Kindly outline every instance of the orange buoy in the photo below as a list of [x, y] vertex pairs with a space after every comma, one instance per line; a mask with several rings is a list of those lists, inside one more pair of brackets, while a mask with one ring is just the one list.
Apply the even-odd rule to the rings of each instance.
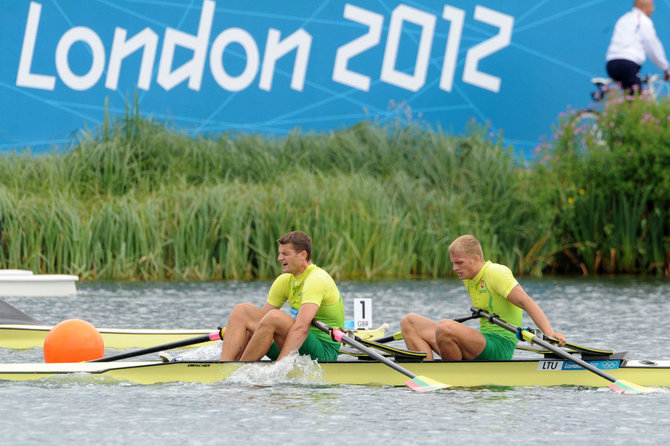
[[50, 330], [45, 339], [43, 347], [43, 354], [46, 363], [81, 362], [100, 358], [104, 356], [104, 342], [98, 330], [91, 323], [78, 319], [68, 319], [57, 324]]

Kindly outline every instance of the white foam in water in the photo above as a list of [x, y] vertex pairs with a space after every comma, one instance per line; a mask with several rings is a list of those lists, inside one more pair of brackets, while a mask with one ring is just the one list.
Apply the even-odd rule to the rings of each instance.
[[312, 360], [309, 356], [301, 356], [296, 353], [292, 353], [279, 361], [275, 362], [255, 363], [251, 363], [241, 367], [225, 380], [225, 382], [248, 385], [255, 385], [270, 386], [280, 384], [318, 384], [322, 383], [321, 368], [317, 361]]
[[219, 341], [214, 344], [205, 346], [198, 348], [178, 352], [174, 351], [171, 352], [175, 360], [180, 361], [217, 361], [220, 359], [223, 342]]
[[[294, 352], [277, 362], [271, 362], [267, 359], [261, 363], [252, 363], [242, 366], [224, 381], [237, 384], [269, 386], [279, 384], [322, 384], [321, 368], [317, 361], [312, 360], [309, 356], [302, 356]], [[217, 343], [190, 350], [180, 351], [179, 353], [171, 352], [174, 361], [219, 361], [223, 344], [221, 340]]]

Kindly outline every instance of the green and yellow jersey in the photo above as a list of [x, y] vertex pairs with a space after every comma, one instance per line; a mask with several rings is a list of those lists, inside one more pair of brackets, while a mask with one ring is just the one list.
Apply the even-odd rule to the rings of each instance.
[[[289, 273], [282, 274], [275, 280], [270, 289], [267, 303], [280, 308], [287, 300], [293, 310], [298, 311], [303, 304], [308, 303], [316, 304], [319, 308], [315, 316], [316, 319], [332, 327], [344, 327], [344, 314], [342, 297], [332, 277], [324, 269], [312, 264], [301, 274], [297, 276]], [[337, 342], [333, 341], [328, 334], [315, 327], [310, 327], [310, 332], [323, 341], [339, 346]]]
[[[511, 324], [518, 326], [522, 326], [522, 309], [507, 300], [507, 296], [518, 283], [508, 267], [487, 261], [475, 278], [463, 281], [475, 307], [485, 310], [492, 314], [496, 314], [502, 319]], [[486, 318], [480, 318], [480, 332], [485, 333], [492, 333], [511, 340], [516, 344], [518, 340], [515, 334], [503, 328], [491, 323]]]

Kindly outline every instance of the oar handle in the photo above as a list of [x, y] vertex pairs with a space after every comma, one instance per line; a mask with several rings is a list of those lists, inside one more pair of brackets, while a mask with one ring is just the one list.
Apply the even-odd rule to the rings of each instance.
[[210, 333], [209, 334], [174, 342], [138, 350], [105, 357], [89, 361], [87, 362], [108, 362], [139, 356], [156, 352], [166, 350], [207, 342], [221, 340], [225, 331], [225, 327]]
[[355, 348], [382, 363], [411, 378], [416, 378], [417, 375], [402, 367], [373, 350], [364, 346], [364, 345], [349, 337], [338, 328], [332, 328], [320, 321], [314, 319], [312, 321], [312, 325], [330, 335], [335, 340], [342, 343], [345, 343]]

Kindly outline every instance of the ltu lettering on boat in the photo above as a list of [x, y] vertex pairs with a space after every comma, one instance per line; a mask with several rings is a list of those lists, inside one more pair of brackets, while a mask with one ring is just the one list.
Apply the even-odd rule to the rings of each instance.
[[538, 370], [561, 370], [561, 366], [563, 362], [564, 361], [540, 361], [538, 366]]
[[[165, 28], [155, 81], [167, 92], [187, 80], [189, 90], [200, 91], [207, 59], [212, 77], [222, 89], [235, 92], [248, 88], [260, 73], [258, 88], [271, 92], [276, 63], [282, 58], [295, 52], [290, 88], [302, 92], [305, 83], [313, 38], [311, 34], [301, 28], [284, 37], [278, 29], [268, 28], [262, 60], [258, 43], [248, 31], [238, 27], [224, 29], [212, 39], [216, 1], [203, 0], [196, 35], [169, 27]], [[372, 76], [349, 69], [350, 60], [380, 45], [384, 47], [383, 56], [374, 70], [381, 82], [414, 92], [424, 88], [436, 35], [437, 15], [400, 3], [390, 14], [386, 42], [382, 43], [385, 15], [346, 3], [343, 12], [344, 18], [365, 27], [364, 34], [339, 46], [330, 57], [334, 58], [332, 77], [333, 81], [364, 91], [369, 91]], [[55, 70], [60, 80], [72, 90], [82, 91], [94, 88], [106, 71], [105, 88], [117, 90], [123, 61], [138, 51], [142, 52], [137, 83], [139, 89], [150, 90], [160, 37], [157, 32], [148, 27], [129, 38], [127, 29], [116, 26], [108, 59], [103, 37], [89, 26], [75, 26], [63, 33], [55, 45]], [[474, 9], [474, 20], [497, 28], [499, 32], [491, 37], [476, 43], [466, 51], [462, 81], [496, 93], [500, 91], [501, 78], [478, 70], [480, 61], [510, 45], [514, 22], [514, 17], [477, 5]], [[32, 72], [35, 47], [51, 44], [51, 39], [41, 38], [39, 32], [43, 4], [30, 2], [16, 80], [16, 86], [54, 91], [57, 78], [52, 74]], [[466, 14], [464, 10], [445, 4], [441, 18], [450, 25], [444, 51], [439, 88], [447, 92], [452, 91]], [[420, 29], [413, 67], [396, 68], [403, 32], [407, 26]], [[89, 48], [90, 62], [82, 75], [74, 72], [68, 59], [73, 46], [81, 42]], [[241, 46], [244, 67], [239, 74], [230, 74], [224, 65], [223, 56], [229, 45]], [[174, 68], [175, 54], [180, 48], [192, 52], [192, 58]]]

